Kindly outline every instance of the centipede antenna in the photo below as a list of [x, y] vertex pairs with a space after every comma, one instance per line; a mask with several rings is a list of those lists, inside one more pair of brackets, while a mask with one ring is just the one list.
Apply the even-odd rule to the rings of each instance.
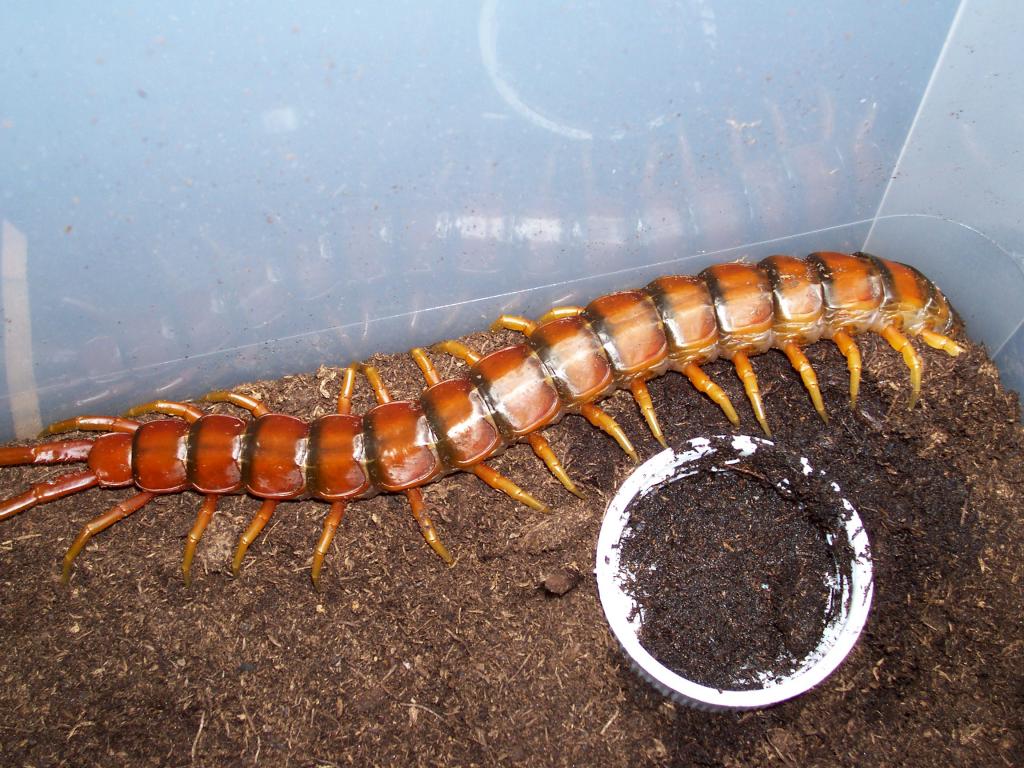
[[146, 492], [141, 492], [123, 501], [108, 511], [85, 524], [64, 557], [61, 580], [65, 585], [69, 581], [74, 560], [93, 536], [137, 511], [155, 497], [156, 493]]
[[581, 413], [592, 425], [601, 429], [613, 438], [627, 455], [635, 462], [639, 464], [639, 456], [620, 425], [604, 410], [592, 404], [584, 404], [581, 408]]
[[182, 569], [185, 586], [190, 587], [192, 582], [191, 575], [191, 568], [195, 552], [199, 542], [214, 514], [219, 499], [218, 495], [211, 494], [205, 497], [192, 527], [188, 535], [184, 550], [182, 565]]
[[683, 367], [682, 372], [696, 389], [705, 394], [720, 407], [732, 424], [738, 427], [740, 420], [725, 391], [711, 379], [698, 365], [690, 363]]
[[630, 384], [630, 389], [653, 435], [663, 447], [667, 448], [668, 446], [659, 423], [650, 394], [645, 382], [641, 378], [636, 378]]
[[523, 316], [502, 314], [489, 328], [493, 332], [503, 329], [520, 332], [529, 337], [536, 328], [538, 324], [531, 320]]
[[205, 414], [197, 407], [188, 403], [160, 400], [156, 400], [134, 406], [123, 413], [124, 417], [133, 417], [151, 413], [158, 413], [183, 419], [189, 423], [193, 423]]
[[322, 533], [316, 546], [313, 557], [311, 571], [311, 577], [315, 590], [320, 591], [320, 575], [324, 559], [328, 551], [343, 517], [347, 504], [341, 500], [332, 503], [330, 509], [325, 517]]
[[551, 472], [569, 492], [582, 499], [584, 497], [568, 475], [563, 466], [546, 439], [538, 433], [532, 433], [526, 436], [528, 441], [535, 453], [545, 464]]
[[924, 329], [918, 334], [922, 340], [930, 347], [941, 350], [954, 357], [963, 353], [964, 349], [950, 337], [940, 333]]
[[847, 360], [847, 366], [850, 373], [850, 397], [851, 407], [855, 407], [858, 394], [862, 367], [862, 363], [860, 351], [852, 337], [846, 331], [840, 330], [833, 333], [832, 340]]
[[50, 424], [39, 433], [40, 438], [55, 434], [73, 431], [94, 431], [132, 433], [140, 426], [139, 422], [132, 420], [118, 417], [98, 416], [79, 416]]
[[263, 416], [269, 413], [270, 409], [257, 399], [253, 397], [239, 393], [222, 390], [218, 390], [206, 394], [202, 399], [203, 401], [217, 403], [228, 403], [247, 410], [256, 418]]
[[549, 508], [530, 494], [519, 487], [511, 480], [486, 464], [477, 464], [469, 470], [492, 488], [505, 494], [514, 500], [540, 512], [550, 512]]
[[817, 377], [810, 363], [800, 348], [793, 342], [788, 342], [783, 345], [782, 349], [788, 358], [792, 366], [800, 375], [805, 388], [810, 395], [813, 405], [824, 422], [828, 424], [828, 417], [823, 402]]
[[551, 309], [536, 320], [536, 324], [540, 325], [550, 321], [567, 317], [574, 317], [580, 315], [585, 311], [585, 307], [575, 306], [559, 306]]
[[745, 354], [737, 352], [733, 357], [733, 364], [739, 377], [743, 384], [756, 418], [766, 435], [770, 436], [771, 432], [768, 426], [761, 396], [757, 379], [749, 360]]
[[241, 562], [249, 547], [270, 520], [279, 501], [271, 499], [265, 499], [258, 512], [239, 539], [232, 563], [232, 573], [237, 578], [240, 574]]
[[908, 408], [913, 408], [920, 394], [922, 370], [922, 360], [907, 337], [900, 332], [895, 326], [889, 325], [882, 328], [880, 334], [890, 345], [893, 349], [901, 354], [909, 370], [912, 390]]

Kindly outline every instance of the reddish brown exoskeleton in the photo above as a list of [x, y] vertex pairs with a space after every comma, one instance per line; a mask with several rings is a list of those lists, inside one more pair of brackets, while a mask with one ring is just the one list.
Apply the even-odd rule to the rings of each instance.
[[[237, 576], [245, 552], [283, 500], [312, 498], [331, 503], [312, 561], [312, 580], [318, 585], [322, 564], [348, 502], [385, 492], [406, 494], [425, 540], [446, 563], [454, 562], [426, 513], [421, 487], [453, 471], [473, 472], [490, 486], [537, 510], [546, 507], [485, 463], [513, 443], [525, 440], [569, 491], [579, 493], [540, 431], [568, 413], [578, 413], [610, 435], [635, 461], [638, 456], [622, 428], [594, 403], [619, 388], [630, 389], [656, 439], [665, 443], [645, 382], [670, 370], [679, 371], [720, 407], [734, 425], [740, 421], [725, 392], [699, 367], [721, 356], [732, 361], [761, 428], [770, 431], [750, 357], [774, 348], [783, 351], [799, 373], [817, 412], [827, 418], [816, 376], [801, 348], [822, 339], [832, 339], [849, 363], [851, 404], [856, 401], [861, 371], [860, 355], [852, 336], [862, 332], [880, 333], [903, 357], [910, 371], [912, 407], [920, 391], [922, 363], [907, 334], [953, 356], [963, 351], [948, 335], [953, 315], [939, 288], [912, 267], [864, 254], [816, 253], [804, 259], [773, 255], [756, 264], [730, 263], [709, 267], [696, 276], [665, 276], [642, 288], [601, 296], [585, 307], [555, 307], [537, 321], [504, 314], [493, 326], [523, 332], [526, 341], [481, 356], [457, 341], [445, 342], [434, 348], [467, 361], [470, 376], [442, 381], [422, 348], [411, 351], [428, 385], [417, 400], [393, 401], [374, 367], [350, 366], [345, 372], [336, 413], [310, 422], [270, 412], [256, 400], [235, 393], [213, 392], [206, 400], [230, 402], [250, 411], [253, 419], [205, 413], [193, 404], [157, 401], [134, 408], [123, 417], [82, 416], [52, 425], [49, 434], [78, 430], [105, 432], [95, 440], [73, 439], [0, 449], [0, 465], [86, 462], [87, 468], [36, 484], [26, 492], [0, 503], [0, 521], [34, 506], [94, 487], [136, 487], [140, 492], [85, 525], [64, 558], [63, 578], [68, 579], [74, 559], [92, 536], [139, 509], [157, 495], [193, 490], [205, 497], [185, 548], [183, 571], [188, 583], [194, 551], [222, 495], [246, 493], [264, 502], [239, 540], [232, 567]], [[367, 376], [379, 404], [362, 416], [349, 413], [357, 372]], [[130, 418], [149, 411], [172, 417], [142, 422]]]

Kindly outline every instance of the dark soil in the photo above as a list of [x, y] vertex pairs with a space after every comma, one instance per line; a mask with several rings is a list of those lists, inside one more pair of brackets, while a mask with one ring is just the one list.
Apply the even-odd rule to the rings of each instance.
[[[844, 511], [822, 477], [804, 478], [797, 461], [790, 465], [777, 452], [762, 448], [739, 464], [722, 463], [734, 455], [716, 452], [684, 467], [686, 476], [666, 482], [633, 501], [628, 509], [630, 523], [621, 540], [621, 568], [626, 572], [625, 586], [642, 618], [639, 640], [646, 650], [671, 670], [692, 681], [719, 689], [744, 690], [763, 687], [766, 680], [789, 674], [817, 647], [826, 624], [833, 616], [828, 578], [835, 578], [837, 565], [845, 565], [842, 578], [849, 579], [851, 550], [840, 527]], [[828, 533], [838, 536], [836, 552], [825, 539]]]
[[[1016, 398], [1001, 389], [995, 369], [979, 348], [955, 359], [927, 349], [922, 403], [907, 411], [907, 372], [885, 342], [864, 338], [865, 379], [857, 409], [849, 409], [845, 361], [828, 343], [809, 348], [832, 418], [823, 426], [784, 356], [773, 352], [754, 359], [776, 440], [847, 480], [843, 489], [861, 513], [873, 545], [876, 587], [872, 616], [858, 646], [836, 673], [810, 693], [770, 710], [712, 715], [671, 705], [633, 675], [604, 623], [592, 574], [595, 542], [605, 504], [630, 469], [630, 462], [604, 434], [573, 416], [546, 432], [587, 499], [572, 498], [522, 445], [509, 451], [493, 465], [552, 506], [550, 516], [526, 510], [462, 473], [424, 489], [435, 523], [458, 562], [446, 568], [423, 542], [402, 496], [386, 495], [350, 507], [326, 564], [321, 595], [309, 586], [309, 562], [327, 506], [313, 502], [283, 504], [248, 554], [239, 580], [227, 572], [234, 541], [259, 504], [245, 496], [224, 500], [197, 554], [193, 588], [182, 586], [181, 549], [200, 502], [193, 493], [163, 497], [96, 538], [79, 559], [69, 588], [59, 584], [57, 563], [83, 523], [131, 493], [95, 490], [39, 507], [0, 525], [0, 765], [26, 765], [319, 765], [694, 765], [711, 766], [1020, 765], [1024, 760], [1022, 578], [1024, 571], [1024, 443]], [[729, 430], [720, 410], [674, 374], [652, 383], [651, 389], [670, 443]], [[276, 409], [307, 417], [331, 411], [339, 383], [338, 368], [322, 368], [315, 374], [243, 387]], [[619, 393], [606, 404], [646, 456], [657, 450], [629, 397]], [[413, 396], [420, 388], [417, 369], [407, 357], [377, 358], [396, 397]], [[717, 362], [707, 372], [726, 388], [752, 435], [756, 426], [733, 371]], [[60, 470], [43, 467], [0, 471], [0, 489], [6, 496]], [[501, 333], [470, 338], [478, 348], [493, 348], [513, 338]], [[364, 385], [355, 404], [364, 410], [372, 401]], [[461, 366], [439, 359], [444, 375]]]

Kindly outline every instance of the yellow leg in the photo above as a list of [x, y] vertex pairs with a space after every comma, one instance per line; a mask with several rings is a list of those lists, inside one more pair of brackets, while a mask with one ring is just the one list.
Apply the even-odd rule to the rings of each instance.
[[348, 414], [351, 410], [351, 401], [354, 390], [356, 374], [358, 370], [358, 364], [352, 364], [344, 370], [342, 385], [339, 392], [337, 407], [337, 411], [341, 414]]
[[417, 364], [421, 371], [428, 386], [439, 383], [440, 377], [432, 362], [422, 348], [415, 348], [410, 351], [410, 355]]
[[965, 350], [952, 339], [943, 334], [928, 330], [924, 330], [919, 333], [920, 338], [930, 347], [941, 350], [954, 357], [959, 355]]
[[180, 418], [190, 423], [195, 422], [203, 415], [203, 411], [197, 407], [188, 403], [160, 400], [156, 400], [134, 406], [122, 414], [126, 417], [133, 417], [149, 413], [159, 413]]
[[580, 498], [585, 498], [569, 477], [561, 463], [551, 448], [549, 442], [538, 433], [527, 434], [527, 439], [537, 456], [545, 463], [548, 468], [567, 490]]
[[322, 533], [314, 552], [311, 571], [311, 578], [315, 589], [319, 591], [320, 587], [320, 575], [324, 559], [329, 549], [346, 509], [346, 503], [341, 501], [333, 502], [325, 519]]
[[910, 372], [910, 377], [912, 392], [908, 408], [913, 408], [920, 394], [922, 371], [922, 363], [918, 354], [908, 339], [896, 328], [890, 325], [883, 328], [880, 333], [895, 351], [901, 354]]
[[92, 537], [141, 508], [157, 494], [145, 492], [136, 495], [120, 503], [112, 509], [88, 522], [83, 527], [66, 554], [63, 562], [62, 581], [66, 585], [69, 581], [74, 560]]
[[706, 375], [699, 366], [691, 363], [686, 365], [681, 371], [696, 389], [706, 395], [721, 408], [731, 423], [735, 426], [739, 426], [740, 420], [734, 408], [724, 390]]
[[552, 320], [568, 317], [573, 317], [583, 313], [586, 308], [578, 306], [560, 306], [551, 309], [537, 320], [537, 325], [543, 324]]
[[232, 565], [232, 573], [237, 578], [240, 574], [241, 562], [249, 547], [269, 521], [278, 503], [276, 500], [266, 499], [257, 514], [252, 520], [245, 531], [241, 536], [237, 545]]
[[202, 399], [208, 402], [226, 402], [250, 411], [254, 417], [258, 418], [269, 413], [269, 409], [262, 403], [258, 400], [252, 397], [238, 393], [220, 390], [208, 393]]
[[470, 349], [465, 345], [457, 341], [450, 340], [436, 344], [433, 348], [440, 352], [444, 352], [460, 359], [471, 365], [477, 362], [482, 356]]
[[828, 423], [828, 417], [823, 402], [817, 377], [807, 358], [799, 347], [793, 342], [786, 342], [782, 348], [794, 369], [799, 373], [805, 387], [809, 393], [814, 407], [824, 422]]
[[646, 383], [641, 379], [634, 379], [630, 384], [630, 389], [650, 429], [654, 436], [663, 447], [668, 447], [658, 420]]
[[851, 407], [855, 407], [859, 389], [862, 366], [860, 351], [851, 336], [846, 331], [838, 331], [833, 334], [832, 340], [847, 360], [847, 364], [850, 375], [850, 395]]
[[[429, 546], [449, 565], [454, 564], [454, 559], [438, 536], [435, 527], [426, 512], [422, 492], [417, 488], [412, 488], [404, 491], [412, 509], [412, 514]], [[376, 368], [365, 364], [362, 369], [370, 384], [379, 403], [388, 403], [391, 398]], [[446, 342], [446, 344], [458, 344], [458, 342]]]
[[422, 494], [418, 488], [406, 490], [405, 493], [411, 505], [413, 516], [420, 528], [422, 534], [427, 543], [446, 564], [450, 565], [454, 564], [454, 559], [438, 536], [433, 524], [426, 512]]
[[491, 332], [503, 329], [521, 332], [529, 337], [538, 325], [524, 316], [510, 315], [506, 315], [502, 314], [490, 327]]
[[183, 555], [182, 570], [186, 588], [191, 586], [191, 568], [195, 552], [199, 542], [214, 514], [219, 499], [218, 495], [209, 495], [205, 498], [192, 528], [189, 532]]
[[766, 435], [771, 435], [767, 422], [762, 400], [756, 376], [747, 356], [743, 353], [735, 353], [732, 361], [739, 377], [743, 384], [744, 388], [756, 417]]
[[581, 407], [581, 413], [592, 425], [601, 429], [613, 438], [627, 455], [635, 462], [639, 463], [639, 456], [620, 425], [608, 414], [600, 408], [592, 404], [586, 404]]
[[[319, 591], [320, 587], [320, 576], [324, 560], [340, 524], [346, 508], [346, 502], [340, 501], [334, 501], [331, 506], [325, 518], [322, 532], [314, 551], [311, 568], [311, 578], [315, 589]], [[345, 369], [337, 403], [337, 411], [341, 414], [348, 414], [351, 410], [351, 401], [354, 390], [356, 375], [359, 369], [358, 364], [352, 364]]]
[[520, 488], [511, 480], [485, 464], [477, 464], [469, 470], [492, 488], [505, 494], [514, 500], [540, 512], [550, 512], [549, 508], [534, 497]]

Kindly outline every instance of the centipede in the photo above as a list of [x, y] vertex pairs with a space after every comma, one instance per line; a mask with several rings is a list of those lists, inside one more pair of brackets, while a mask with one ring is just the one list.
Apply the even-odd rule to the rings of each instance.
[[[157, 496], [192, 491], [203, 496], [181, 560], [184, 583], [190, 585], [193, 556], [222, 496], [244, 494], [263, 502], [237, 541], [231, 568], [237, 578], [245, 555], [282, 501], [314, 499], [329, 505], [309, 569], [313, 585], [320, 589], [323, 564], [349, 503], [383, 493], [404, 494], [424, 540], [447, 565], [455, 562], [427, 512], [423, 487], [453, 472], [468, 472], [515, 501], [541, 512], [549, 508], [487, 463], [517, 442], [526, 442], [569, 493], [581, 493], [541, 432], [568, 414], [578, 414], [611, 437], [634, 462], [640, 459], [625, 430], [597, 403], [620, 389], [629, 390], [654, 438], [667, 445], [646, 382], [670, 371], [681, 373], [737, 427], [741, 421], [726, 392], [701, 369], [719, 357], [731, 361], [760, 429], [771, 434], [761, 392], [749, 358], [776, 349], [786, 354], [822, 420], [828, 419], [817, 377], [803, 349], [820, 341], [832, 341], [848, 362], [850, 406], [855, 406], [863, 367], [855, 335], [877, 333], [900, 355], [909, 371], [911, 409], [921, 392], [923, 362], [910, 337], [954, 357], [964, 350], [949, 335], [955, 319], [949, 303], [937, 286], [914, 267], [863, 253], [817, 252], [803, 258], [775, 254], [756, 263], [734, 262], [710, 266], [696, 275], [664, 275], [642, 288], [606, 294], [583, 306], [557, 306], [535, 320], [519, 315], [501, 315], [491, 328], [521, 332], [524, 341], [481, 355], [459, 340], [434, 345], [432, 353], [452, 355], [468, 364], [468, 375], [442, 380], [424, 348], [410, 350], [427, 386], [416, 399], [394, 400], [376, 367], [355, 363], [344, 369], [335, 412], [310, 421], [271, 411], [256, 398], [230, 391], [209, 392], [199, 402], [230, 403], [249, 412], [250, 418], [204, 411], [197, 403], [156, 400], [133, 407], [121, 416], [78, 416], [49, 425], [41, 437], [96, 432], [104, 434], [0, 448], [0, 466], [86, 464], [0, 502], [0, 522], [36, 506], [94, 488], [133, 488], [135, 493], [83, 526], [63, 558], [62, 581], [69, 581], [75, 559], [95, 535], [142, 509]], [[352, 395], [360, 374], [368, 381], [378, 403], [361, 415], [352, 412]]]

